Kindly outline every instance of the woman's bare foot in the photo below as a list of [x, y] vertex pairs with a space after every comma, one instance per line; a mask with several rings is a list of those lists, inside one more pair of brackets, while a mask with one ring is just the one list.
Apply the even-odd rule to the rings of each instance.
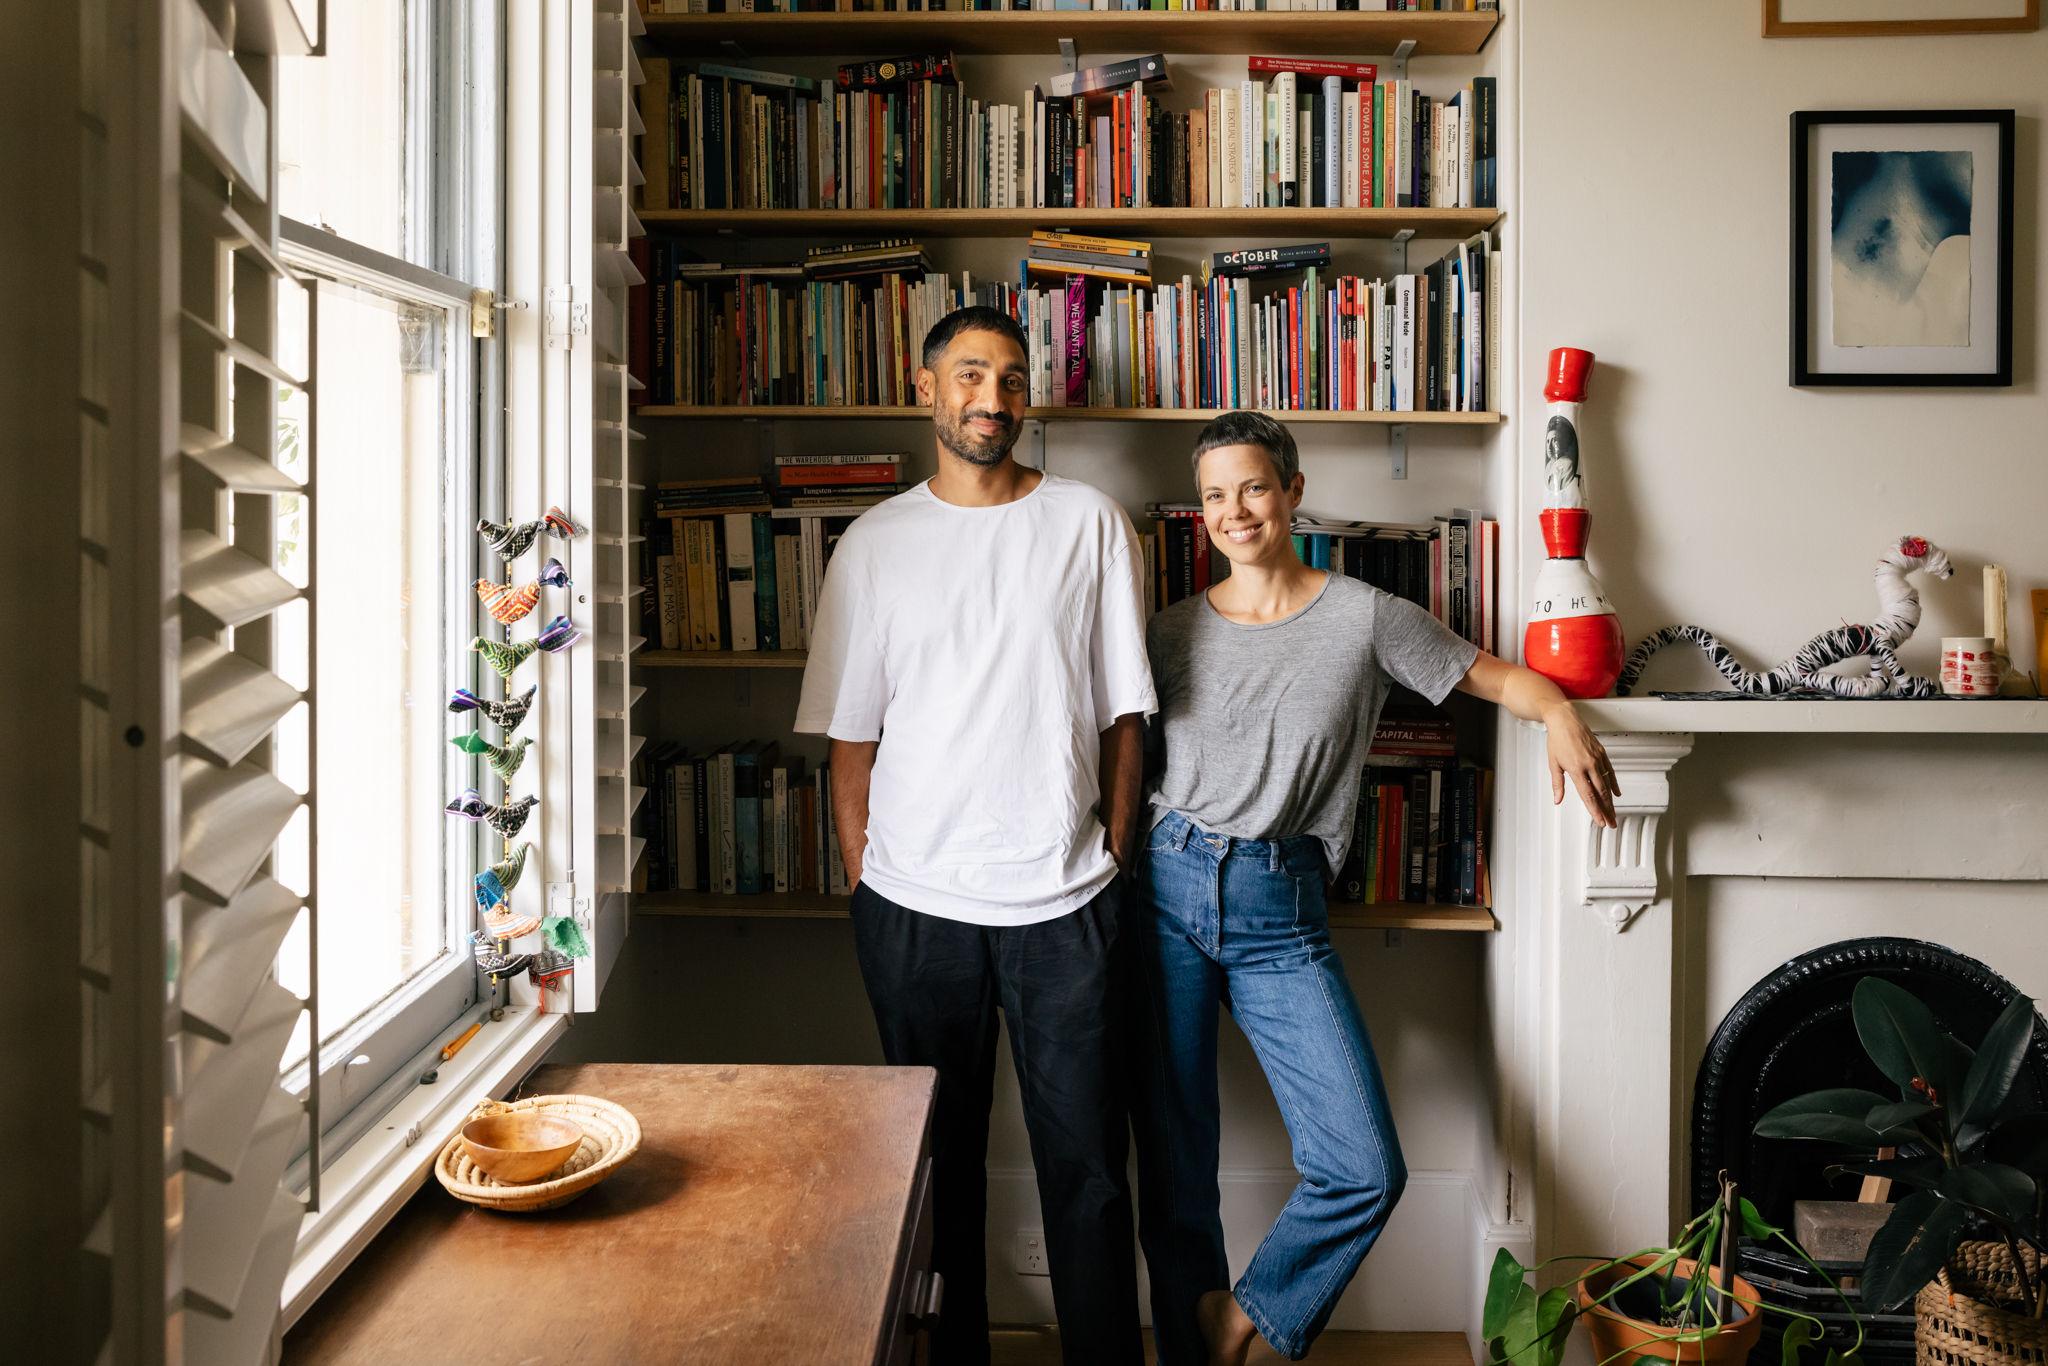
[[1216, 1290], [1204, 1293], [1197, 1303], [1197, 1326], [1209, 1351], [1209, 1366], [1244, 1366], [1250, 1344], [1256, 1333], [1254, 1325], [1228, 1290]]

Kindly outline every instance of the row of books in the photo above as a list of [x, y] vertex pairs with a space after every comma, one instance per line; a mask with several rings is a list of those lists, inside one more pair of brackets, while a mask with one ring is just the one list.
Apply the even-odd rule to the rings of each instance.
[[[924, 335], [946, 314], [970, 302], [997, 307], [1019, 322], [1027, 337], [1030, 406], [1063, 408], [1260, 409], [1280, 411], [1496, 411], [1498, 389], [1500, 256], [1483, 233], [1419, 272], [1386, 279], [1327, 275], [1322, 267], [1258, 277], [1204, 274], [1154, 288], [1116, 285], [1114, 267], [1047, 260], [1036, 244], [1015, 285], [894, 272], [809, 282], [797, 266], [744, 266], [714, 275], [660, 276], [631, 292], [631, 369], [645, 386], [634, 397], [658, 405], [913, 406]], [[1062, 235], [1066, 242], [1118, 245], [1121, 240]], [[1326, 243], [1306, 249], [1327, 258]]]
[[633, 782], [648, 789], [641, 816], [645, 846], [633, 889], [642, 892], [683, 891], [739, 895], [792, 892], [848, 893], [830, 799], [830, 765], [824, 763], [811, 773], [802, 757], [781, 757], [776, 742], [749, 741], [694, 754], [672, 741], [649, 746], [635, 761]]
[[1356, 812], [1353, 837], [1344, 864], [1333, 881], [1336, 900], [1365, 904], [1398, 903], [1487, 906], [1492, 903], [1486, 844], [1492, 782], [1492, 771], [1464, 765], [1417, 768], [1374, 763], [1368, 765]]
[[647, 528], [648, 565], [646, 607], [654, 616], [646, 635], [667, 650], [718, 651], [770, 651], [807, 648], [826, 566], [840, 536], [858, 513], [884, 495], [843, 496], [837, 508], [757, 510], [708, 515], [699, 511], [658, 512]]
[[1051, 93], [1034, 84], [1014, 106], [968, 97], [951, 54], [919, 54], [842, 66], [831, 83], [752, 68], [648, 58], [641, 90], [643, 209], [728, 209], [1067, 207], [1491, 207], [1497, 204], [1495, 82], [1482, 76], [1445, 99], [1429, 97], [1405, 80], [1377, 81], [1378, 65], [1257, 54], [1247, 58], [1247, 77], [1233, 87], [1208, 88], [1187, 112], [1169, 110], [1159, 99], [1173, 87], [1165, 55], [1141, 56], [1053, 78]]
[[1246, 78], [1233, 87], [1207, 88], [1191, 111], [1169, 111], [1158, 98], [1173, 88], [1165, 56], [1153, 54], [1055, 79], [1051, 96], [1035, 85], [1025, 96], [1022, 202], [1051, 207], [1493, 207], [1497, 205], [1495, 79], [1481, 76], [1443, 100], [1420, 93], [1408, 80], [1379, 81], [1377, 64], [1268, 56], [1248, 57]]
[[1494, 12], [1499, 0], [638, 0], [642, 14], [755, 12], [766, 13], [1110, 10], [1195, 11], [1325, 11]]
[[[1302, 563], [1364, 582], [1426, 609], [1455, 633], [1489, 653], [1499, 654], [1498, 568], [1499, 524], [1473, 509], [1460, 508], [1424, 524], [1353, 522], [1337, 524], [1297, 518], [1293, 540]], [[1229, 575], [1230, 559], [1211, 545], [1197, 503], [1155, 503], [1147, 506], [1152, 519], [1143, 536], [1148, 615], [1205, 590]]]

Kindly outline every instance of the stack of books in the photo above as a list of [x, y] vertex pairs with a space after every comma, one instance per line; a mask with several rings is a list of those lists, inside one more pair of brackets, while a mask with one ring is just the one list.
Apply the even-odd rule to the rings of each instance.
[[737, 895], [789, 892], [848, 893], [830, 799], [830, 765], [821, 765], [810, 774], [802, 757], [781, 758], [776, 742], [749, 741], [693, 754], [674, 742], [654, 745], [635, 758], [633, 783], [649, 791], [642, 809], [642, 831], [647, 843], [634, 888], [640, 892], [677, 891]]
[[1151, 287], [1151, 242], [1101, 237], [1044, 229], [1034, 230], [1028, 245], [1025, 265], [1027, 276], [1063, 280], [1071, 275]]
[[[1488, 652], [1498, 654], [1498, 522], [1463, 507], [1425, 524], [1354, 522], [1333, 524], [1298, 517], [1293, 538], [1301, 562], [1358, 580], [1423, 607], [1455, 633]], [[1202, 591], [1228, 576], [1231, 561], [1210, 544], [1198, 503], [1148, 503], [1151, 523], [1144, 536], [1147, 615]]]
[[1381, 716], [1369, 753], [1346, 859], [1333, 880], [1332, 894], [1339, 901], [1367, 904], [1396, 903], [1491, 906], [1491, 893], [1487, 865], [1487, 816], [1491, 803], [1492, 773], [1457, 760], [1455, 730], [1448, 716], [1433, 712], [1388, 712]]
[[903, 491], [902, 466], [905, 457], [900, 453], [836, 455], [796, 455], [775, 457], [777, 484], [771, 495], [777, 509], [802, 509], [816, 516], [853, 515]]
[[922, 245], [906, 238], [872, 243], [854, 243], [808, 249], [803, 268], [803, 278], [814, 281], [869, 278], [892, 274], [909, 277], [920, 277], [931, 272], [931, 262]]

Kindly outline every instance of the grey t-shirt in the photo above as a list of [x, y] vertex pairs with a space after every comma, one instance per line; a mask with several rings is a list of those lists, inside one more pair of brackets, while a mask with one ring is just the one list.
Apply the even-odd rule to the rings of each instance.
[[1470, 669], [1478, 651], [1417, 605], [1333, 572], [1310, 603], [1288, 618], [1256, 626], [1232, 623], [1196, 594], [1155, 615], [1147, 627], [1147, 646], [1160, 708], [1149, 729], [1152, 824], [1176, 810], [1204, 830], [1238, 838], [1268, 840], [1313, 834], [1323, 841], [1331, 870], [1341, 866], [1375, 723], [1393, 680], [1439, 703]]

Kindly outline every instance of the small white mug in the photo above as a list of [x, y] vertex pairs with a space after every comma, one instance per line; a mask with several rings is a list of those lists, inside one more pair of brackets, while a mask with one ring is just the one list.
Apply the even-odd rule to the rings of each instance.
[[1940, 680], [1947, 695], [1977, 698], [1997, 696], [2000, 684], [2000, 668], [1993, 652], [1995, 641], [1989, 637], [1953, 637], [1942, 639]]

